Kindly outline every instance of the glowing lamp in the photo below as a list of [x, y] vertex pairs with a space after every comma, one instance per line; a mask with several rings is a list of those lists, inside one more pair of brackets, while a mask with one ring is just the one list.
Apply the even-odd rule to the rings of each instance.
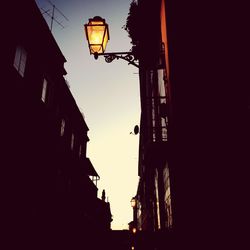
[[105, 19], [104, 19], [99, 16], [95, 16], [94, 18], [90, 19], [89, 20], [88, 24], [85, 24], [85, 31], [87, 39], [90, 52], [90, 54], [94, 54], [94, 56], [97, 60], [99, 54], [101, 54], [105, 52], [106, 46], [109, 39], [109, 35], [108, 24], [106, 24]]
[[136, 204], [136, 199], [133, 197], [130, 202], [131, 202], [131, 207], [135, 208]]

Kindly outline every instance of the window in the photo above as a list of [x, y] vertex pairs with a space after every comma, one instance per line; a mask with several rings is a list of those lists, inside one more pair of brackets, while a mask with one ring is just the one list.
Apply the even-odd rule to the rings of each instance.
[[71, 150], [73, 150], [74, 146], [74, 134], [72, 132], [71, 139]]
[[166, 214], [167, 214], [165, 224], [167, 228], [171, 228], [173, 224], [173, 218], [172, 209], [171, 198], [170, 181], [170, 177], [168, 165], [167, 163], [163, 171], [163, 177], [165, 189], [165, 193], [164, 198], [165, 202]]
[[22, 47], [21, 46], [17, 46], [14, 60], [14, 64], [13, 64], [16, 69], [21, 76], [24, 77], [25, 67], [26, 66], [27, 54], [26, 50]]
[[155, 208], [156, 209], [155, 214], [157, 222], [156, 227], [158, 228], [156, 229], [161, 229], [160, 213], [159, 197], [159, 188], [158, 184], [159, 178], [158, 171], [156, 168], [155, 173], [155, 178], [154, 176], [155, 185], [155, 197], [156, 201]]
[[45, 104], [47, 95], [48, 84], [47, 80], [44, 78], [42, 89], [41, 101], [42, 100]]
[[61, 126], [60, 135], [63, 136], [65, 131], [65, 121], [63, 118], [61, 121]]
[[79, 158], [81, 158], [82, 152], [82, 145], [80, 145], [79, 148]]

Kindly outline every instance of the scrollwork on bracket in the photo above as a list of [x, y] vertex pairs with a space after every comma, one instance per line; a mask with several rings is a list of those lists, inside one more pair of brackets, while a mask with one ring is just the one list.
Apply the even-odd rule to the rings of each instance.
[[136, 61], [135, 57], [132, 53], [128, 53], [124, 55], [123, 54], [125, 53], [118, 54], [120, 53], [106, 53], [102, 55], [105, 57], [105, 61], [108, 63], [110, 63], [115, 59], [121, 59], [125, 60], [131, 64], [139, 68], [139, 67], [138, 63], [134, 62]]
[[107, 63], [111, 63], [113, 60], [117, 58], [118, 59], [116, 56], [117, 55], [110, 54], [106, 54], [108, 55], [104, 55], [105, 59], [105, 60]]

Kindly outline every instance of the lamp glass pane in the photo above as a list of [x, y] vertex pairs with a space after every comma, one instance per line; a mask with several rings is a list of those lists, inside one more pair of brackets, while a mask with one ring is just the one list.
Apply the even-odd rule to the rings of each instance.
[[87, 26], [87, 30], [89, 42], [91, 54], [96, 52], [101, 53], [105, 52], [103, 50], [102, 43], [104, 39], [103, 39], [106, 26], [101, 22], [93, 21], [89, 23], [91, 24]]
[[103, 43], [103, 51], [105, 51], [108, 40], [108, 32], [106, 28], [105, 31]]
[[101, 45], [90, 45], [90, 53], [93, 54], [96, 52], [99, 53], [103, 53], [102, 50], [103, 52], [102, 47]]
[[137, 200], [133, 199], [131, 201], [131, 206], [134, 207], [136, 206], [136, 201]]

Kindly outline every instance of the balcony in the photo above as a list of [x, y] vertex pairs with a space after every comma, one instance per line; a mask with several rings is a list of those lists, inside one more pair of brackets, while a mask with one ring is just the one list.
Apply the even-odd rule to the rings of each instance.
[[100, 178], [94, 167], [91, 162], [89, 158], [87, 158], [87, 157], [83, 159], [84, 164], [84, 168], [85, 172], [96, 186], [97, 188], [97, 182]]

